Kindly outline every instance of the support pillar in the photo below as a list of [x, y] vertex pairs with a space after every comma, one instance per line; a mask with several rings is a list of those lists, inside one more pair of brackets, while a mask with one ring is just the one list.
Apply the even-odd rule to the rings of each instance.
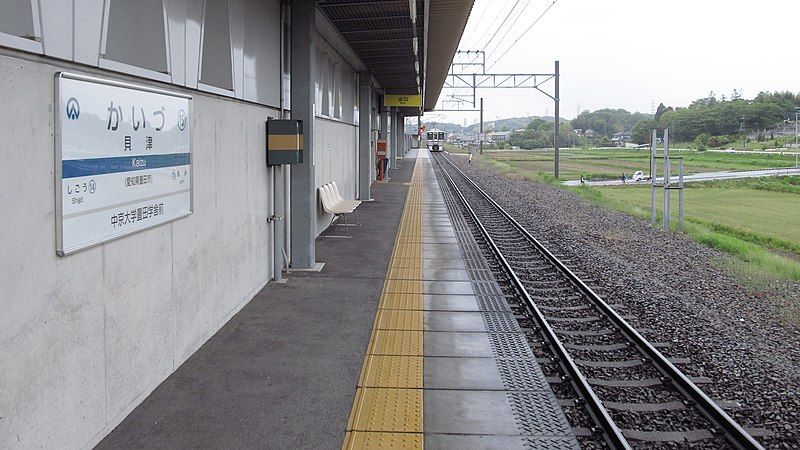
[[[380, 116], [380, 124], [379, 139], [386, 139], [387, 143], [388, 151], [391, 152], [391, 147], [388, 140], [389, 134], [389, 121], [388, 108], [384, 105], [381, 99], [379, 112]], [[390, 154], [391, 153], [387, 154], [387, 159]]]
[[480, 98], [480, 123], [478, 140], [479, 142], [479, 154], [483, 155], [483, 132], [484, 134], [483, 125], [483, 115], [484, 109], [483, 98]]
[[664, 192], [663, 225], [664, 230], [669, 231], [670, 229], [670, 181], [671, 171], [669, 155], [669, 128], [664, 129], [664, 179], [663, 183], [664, 187]]
[[374, 170], [371, 157], [370, 134], [372, 127], [372, 76], [370, 72], [365, 71], [360, 73], [359, 80], [359, 174], [359, 189], [358, 198], [363, 201], [366, 200], [371, 200], [371, 186]]
[[559, 61], [555, 61], [555, 77], [554, 82], [555, 86], [554, 105], [555, 109], [554, 114], [555, 114], [554, 129], [554, 176], [557, 180], [560, 176], [559, 143], [560, 113], [560, 74]]
[[393, 141], [393, 157], [394, 167], [397, 168], [398, 164], [398, 160], [401, 155], [401, 135], [400, 131], [401, 127], [400, 122], [400, 114], [398, 108], [394, 108], [393, 121], [393, 135], [394, 133]]
[[313, 130], [314, 126], [314, 115], [315, 37], [316, 0], [294, 0], [291, 6], [291, 40], [292, 44], [291, 59], [291, 114], [293, 119], [303, 120], [303, 130], [304, 148], [303, 163], [292, 166], [291, 177], [291, 239], [292, 245], [291, 266], [295, 269], [312, 269], [315, 265], [316, 214], [317, 210], [315, 179]]

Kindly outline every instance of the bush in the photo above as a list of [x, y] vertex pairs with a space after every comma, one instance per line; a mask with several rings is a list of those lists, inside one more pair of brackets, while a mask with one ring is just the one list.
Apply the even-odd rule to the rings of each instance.
[[705, 151], [707, 148], [711, 137], [709, 133], [702, 133], [695, 138], [695, 142], [698, 151]]
[[711, 136], [706, 139], [706, 147], [719, 147], [727, 144], [733, 141], [729, 136], [723, 135], [721, 136]]

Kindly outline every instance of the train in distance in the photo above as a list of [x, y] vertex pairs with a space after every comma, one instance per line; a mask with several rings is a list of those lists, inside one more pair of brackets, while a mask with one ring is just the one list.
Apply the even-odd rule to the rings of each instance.
[[433, 152], [440, 152], [444, 150], [444, 144], [446, 140], [446, 132], [436, 129], [428, 130], [425, 136], [426, 140], [425, 147], [429, 150]]

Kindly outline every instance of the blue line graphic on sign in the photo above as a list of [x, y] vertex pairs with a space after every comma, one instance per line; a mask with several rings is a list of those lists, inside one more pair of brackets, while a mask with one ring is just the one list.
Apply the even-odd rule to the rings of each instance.
[[177, 153], [169, 154], [101, 158], [66, 160], [62, 161], [62, 179], [105, 174], [125, 172], [188, 165], [190, 164], [190, 153]]

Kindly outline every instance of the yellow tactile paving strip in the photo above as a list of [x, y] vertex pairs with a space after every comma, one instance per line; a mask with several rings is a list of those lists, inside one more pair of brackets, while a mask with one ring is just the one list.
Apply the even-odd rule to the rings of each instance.
[[374, 325], [352, 409], [343, 446], [344, 449], [408, 448], [421, 449], [423, 445], [423, 357], [423, 336], [422, 227], [423, 163], [417, 159], [398, 231]]

